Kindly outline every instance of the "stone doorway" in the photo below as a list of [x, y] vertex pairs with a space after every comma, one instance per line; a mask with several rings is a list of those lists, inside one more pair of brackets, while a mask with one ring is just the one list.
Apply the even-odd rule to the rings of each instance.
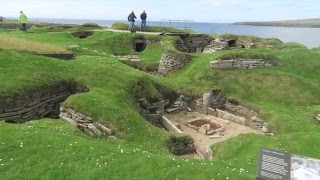
[[135, 39], [133, 45], [133, 47], [134, 51], [139, 52], [141, 52], [145, 50], [147, 46], [146, 43], [145, 39]]

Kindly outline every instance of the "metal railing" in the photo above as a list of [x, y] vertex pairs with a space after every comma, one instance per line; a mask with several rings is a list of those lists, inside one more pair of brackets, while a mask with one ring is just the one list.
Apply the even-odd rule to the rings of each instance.
[[160, 22], [159, 26], [164, 27], [171, 27], [179, 29], [190, 29], [194, 28], [195, 22], [192, 20], [167, 20], [161, 19]]

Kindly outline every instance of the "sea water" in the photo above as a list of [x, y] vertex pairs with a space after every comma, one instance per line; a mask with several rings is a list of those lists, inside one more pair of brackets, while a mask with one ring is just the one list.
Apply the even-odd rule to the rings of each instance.
[[[208, 34], [223, 34], [227, 33], [229, 34], [248, 35], [252, 35], [265, 38], [277, 38], [284, 42], [297, 42], [305, 45], [310, 48], [319, 47], [320, 43], [320, 37], [319, 39], [320, 32], [320, 28], [307, 28], [285, 27], [280, 27], [258, 26], [238, 25], [223, 23], [204, 23], [188, 21], [169, 21], [147, 21], [147, 25], [152, 26], [168, 26], [182, 29], [187, 28], [193, 30], [194, 32]], [[112, 20], [92, 20], [70, 19], [32, 19], [30, 20], [52, 23], [73, 24], [94, 23], [98, 24], [102, 26], [106, 26], [111, 27], [114, 22], [122, 22], [126, 23], [126, 21]], [[141, 22], [137, 21], [136, 23], [137, 25]]]

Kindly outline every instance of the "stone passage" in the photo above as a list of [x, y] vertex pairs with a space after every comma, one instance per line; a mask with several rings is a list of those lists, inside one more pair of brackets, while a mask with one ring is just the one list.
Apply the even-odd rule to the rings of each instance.
[[79, 129], [90, 136], [94, 137], [98, 137], [105, 136], [103, 137], [110, 136], [112, 133], [111, 129], [102, 124], [98, 122], [93, 120], [92, 118], [78, 112], [77, 112], [70, 108], [61, 107], [59, 116], [60, 118], [69, 122], [76, 126]]
[[147, 46], [146, 40], [142, 37], [138, 37], [140, 38], [136, 38], [133, 43], [133, 47], [134, 51], [139, 52], [140, 52], [144, 51]]
[[273, 64], [271, 60], [257, 59], [232, 59], [228, 60], [215, 60], [210, 62], [210, 67], [213, 69], [248, 69], [262, 67], [269, 67], [273, 66]]
[[91, 31], [77, 31], [79, 32], [70, 33], [75, 37], [80, 39], [84, 39], [89, 37], [93, 35], [95, 33]]
[[0, 120], [13, 123], [23, 123], [35, 119], [41, 119], [46, 117], [55, 119], [59, 118], [60, 108], [60, 104], [64, 101], [71, 95], [77, 93], [84, 92], [88, 92], [88, 89], [73, 82], [62, 81], [55, 84], [37, 88], [29, 91], [22, 94], [9, 96], [0, 96]]
[[162, 75], [167, 75], [167, 74], [176, 70], [178, 70], [184, 67], [187, 63], [191, 61], [191, 56], [186, 54], [180, 53], [166, 52], [162, 54], [162, 55], [159, 66], [158, 73]]
[[175, 45], [176, 49], [182, 52], [193, 53], [202, 53], [205, 48], [205, 47], [209, 45], [213, 39], [213, 38], [207, 35], [203, 35], [199, 34], [200, 35], [192, 35], [184, 37], [181, 37], [181, 39], [175, 42]]

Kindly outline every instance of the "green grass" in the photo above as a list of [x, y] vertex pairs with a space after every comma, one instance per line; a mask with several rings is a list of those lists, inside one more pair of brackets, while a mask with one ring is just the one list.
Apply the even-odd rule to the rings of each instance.
[[44, 53], [68, 53], [68, 50], [61, 47], [46, 43], [39, 42], [25, 39], [20, 38], [8, 37], [4, 36], [0, 36], [0, 49], [12, 50], [16, 50], [22, 52]]
[[216, 58], [220, 60], [237, 59], [260, 59], [271, 60], [275, 60], [279, 59], [274, 55], [269, 53], [259, 53], [255, 51], [257, 50], [240, 50], [242, 51], [225, 52], [221, 54], [221, 55]]
[[[15, 31], [0, 32], [1, 36], [13, 38], [26, 39], [34, 42], [50, 44], [64, 49], [71, 45], [76, 45], [80, 47], [74, 50], [78, 55], [76, 61], [63, 61], [10, 50], [0, 50], [0, 95], [9, 96], [63, 80], [77, 82], [88, 87], [90, 92], [73, 95], [64, 102], [64, 106], [70, 107], [92, 117], [96, 120], [112, 126], [119, 141], [110, 141], [104, 138], [98, 139], [88, 137], [66, 122], [48, 119], [19, 125], [0, 123], [0, 179], [7, 179], [58, 179], [62, 177], [66, 179], [99, 179], [103, 178], [120, 179], [224, 179], [255, 179], [256, 174], [259, 148], [264, 147], [273, 148], [315, 158], [320, 158], [320, 126], [314, 119], [315, 112], [320, 112], [320, 83], [319, 79], [320, 55], [317, 49], [311, 50], [300, 46], [284, 44], [279, 46], [276, 40], [254, 39], [257, 44], [265, 45], [269, 43], [275, 47], [225, 51], [212, 54], [197, 54], [189, 64], [181, 70], [170, 74], [164, 78], [153, 77], [130, 67], [112, 58], [112, 54], [128, 55], [129, 54], [139, 54], [142, 62], [134, 65], [140, 68], [156, 67], [163, 51], [176, 52], [173, 46], [174, 37], [146, 36], [145, 38], [153, 42], [141, 53], [134, 52], [131, 44], [136, 35], [127, 33], [98, 32], [86, 39], [79, 39], [72, 36], [69, 31], [55, 32], [23, 33]], [[239, 136], [213, 146], [214, 157], [212, 161], [193, 160], [182, 157], [175, 157], [167, 151], [165, 142], [172, 135], [151, 125], [139, 115], [139, 108], [135, 99], [144, 96], [151, 98], [159, 98], [168, 91], [172, 90], [199, 96], [212, 88], [221, 89], [228, 98], [234, 98], [258, 110], [276, 136], [272, 137], [250, 134]], [[210, 61], [223, 57], [262, 57], [275, 59], [279, 64], [275, 67], [246, 70], [214, 70], [209, 67]], [[240, 173], [241, 168], [246, 171]], [[159, 45], [160, 40], [164, 46]]]

